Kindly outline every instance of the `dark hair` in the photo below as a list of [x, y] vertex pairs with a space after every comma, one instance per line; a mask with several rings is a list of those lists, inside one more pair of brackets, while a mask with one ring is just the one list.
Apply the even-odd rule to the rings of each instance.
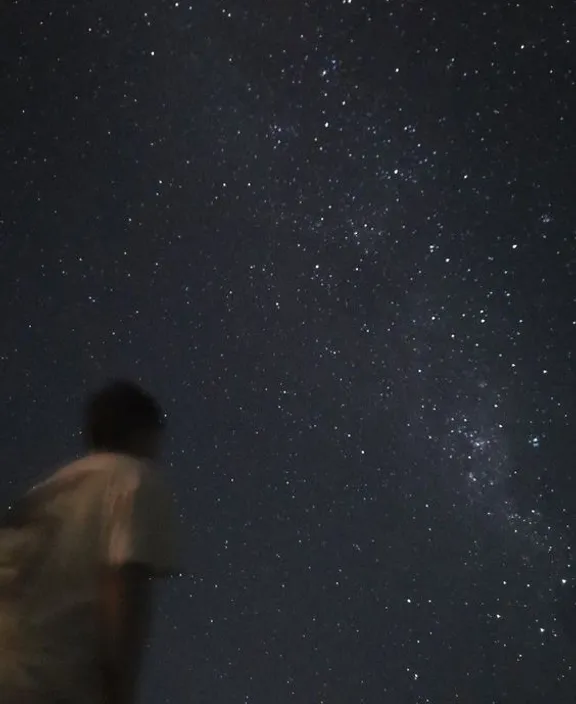
[[115, 380], [108, 384], [90, 398], [86, 406], [84, 424], [84, 435], [86, 443], [91, 449], [115, 452], [126, 452], [132, 449], [133, 443], [139, 438], [160, 432], [164, 428], [163, 413], [161, 407], [155, 399], [135, 383], [124, 380]]

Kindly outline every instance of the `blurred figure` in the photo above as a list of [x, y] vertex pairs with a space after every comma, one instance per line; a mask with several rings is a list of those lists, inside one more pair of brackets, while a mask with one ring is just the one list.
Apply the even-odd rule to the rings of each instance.
[[117, 380], [93, 396], [85, 409], [84, 434], [88, 455], [57, 471], [32, 489], [10, 509], [0, 528], [0, 704], [132, 704], [136, 699], [143, 649], [149, 630], [152, 610], [151, 595], [152, 577], [167, 576], [175, 571], [174, 522], [170, 497], [151, 464], [159, 455], [164, 428], [163, 413], [154, 399], [133, 383]]

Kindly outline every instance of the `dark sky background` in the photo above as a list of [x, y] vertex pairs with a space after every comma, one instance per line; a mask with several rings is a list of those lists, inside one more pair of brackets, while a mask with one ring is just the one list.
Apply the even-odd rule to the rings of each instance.
[[450, 704], [566, 704], [576, 701], [576, 483], [573, 475], [576, 435], [574, 346], [576, 342], [575, 13], [572, 3], [384, 0], [304, 1], [225, 0], [42, 2], [4, 0], [0, 8], [0, 365], [2, 464], [0, 499], [6, 503], [38, 475], [81, 452], [77, 429], [83, 396], [112, 375], [136, 377], [162, 399], [173, 429], [165, 465], [181, 515], [184, 569], [190, 574], [164, 587], [142, 698], [143, 704]]

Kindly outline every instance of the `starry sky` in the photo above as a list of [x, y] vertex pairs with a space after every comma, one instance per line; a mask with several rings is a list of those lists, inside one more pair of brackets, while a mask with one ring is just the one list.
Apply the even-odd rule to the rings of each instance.
[[46, 2], [4, 0], [0, 6], [0, 153], [0, 388], [3, 398], [1, 499], [6, 502], [44, 472], [81, 452], [78, 423], [83, 396], [111, 376], [128, 375], [152, 389], [166, 407], [172, 432], [163, 462], [180, 514], [183, 576], [164, 586], [143, 685], [142, 704], [452, 704], [567, 704], [576, 700], [576, 563], [575, 396], [576, 256], [574, 7], [568, 2], [411, 0], [210, 0]]

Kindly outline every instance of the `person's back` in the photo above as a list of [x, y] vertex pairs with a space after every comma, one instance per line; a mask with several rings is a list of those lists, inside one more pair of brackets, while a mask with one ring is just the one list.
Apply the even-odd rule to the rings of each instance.
[[96, 396], [88, 408], [86, 432], [92, 453], [60, 470], [35, 487], [10, 510], [0, 532], [0, 687], [3, 702], [48, 702], [88, 704], [127, 702], [134, 697], [140, 654], [149, 621], [148, 577], [169, 572], [174, 568], [173, 523], [169, 496], [148, 461], [156, 455], [162, 415], [152, 400], [131, 384], [116, 383]]

